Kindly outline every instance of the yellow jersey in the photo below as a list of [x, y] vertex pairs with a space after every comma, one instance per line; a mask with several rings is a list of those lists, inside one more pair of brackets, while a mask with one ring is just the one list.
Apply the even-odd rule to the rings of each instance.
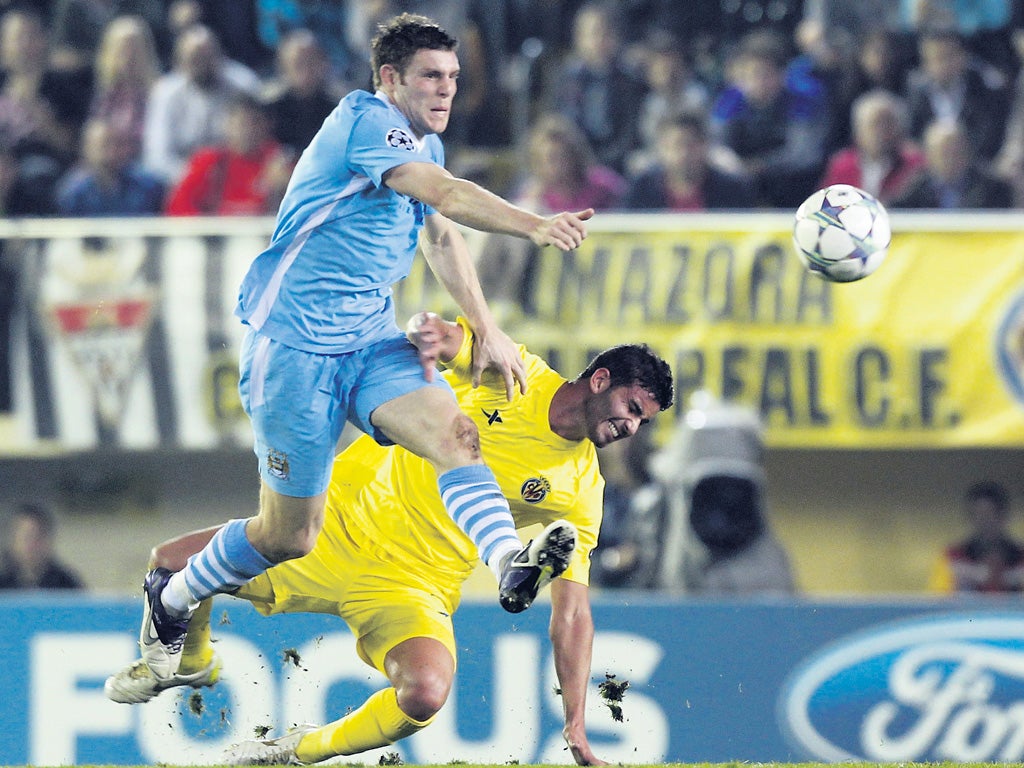
[[[457, 356], [447, 364], [445, 373], [463, 410], [478, 426], [483, 457], [508, 499], [517, 528], [562, 518], [574, 523], [578, 531], [578, 543], [571, 562], [563, 577], [586, 585], [589, 581], [589, 558], [597, 540], [602, 515], [604, 482], [599, 470], [596, 448], [590, 440], [568, 441], [551, 431], [548, 413], [554, 393], [567, 381], [537, 356], [520, 347], [526, 365], [527, 391], [507, 400], [503, 379], [486, 375], [480, 387], [473, 388], [471, 368], [472, 333], [462, 318], [458, 319], [466, 334]], [[335, 547], [353, 548], [427, 580], [443, 591], [457, 590], [474, 568], [479, 556], [475, 546], [450, 518], [440, 498], [435, 470], [427, 461], [398, 446], [382, 447], [365, 434], [337, 456], [328, 490], [322, 546], [316, 547], [322, 558]]]

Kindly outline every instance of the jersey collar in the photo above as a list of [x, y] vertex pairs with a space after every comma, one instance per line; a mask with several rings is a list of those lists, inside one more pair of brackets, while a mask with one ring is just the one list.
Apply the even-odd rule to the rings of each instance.
[[409, 131], [408, 135], [413, 140], [417, 153], [424, 149], [426, 142], [426, 137], [417, 137], [407, 117], [401, 111], [391, 100], [387, 94], [381, 90], [377, 90], [374, 96], [386, 104], [391, 111], [402, 121]]

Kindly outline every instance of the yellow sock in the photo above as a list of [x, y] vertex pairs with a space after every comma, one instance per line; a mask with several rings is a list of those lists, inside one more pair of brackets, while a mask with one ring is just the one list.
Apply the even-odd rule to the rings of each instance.
[[209, 665], [213, 655], [213, 647], [211, 641], [211, 629], [210, 624], [212, 608], [212, 600], [208, 599], [201, 602], [191, 618], [182, 651], [182, 656], [179, 670], [179, 674], [189, 674], [203, 670]]
[[390, 687], [376, 692], [358, 709], [339, 720], [321, 727], [303, 736], [296, 750], [296, 755], [301, 762], [312, 763], [340, 755], [353, 755], [372, 749], [389, 745], [420, 730], [433, 721], [433, 717], [423, 722], [412, 720], [399, 708], [395, 689]]

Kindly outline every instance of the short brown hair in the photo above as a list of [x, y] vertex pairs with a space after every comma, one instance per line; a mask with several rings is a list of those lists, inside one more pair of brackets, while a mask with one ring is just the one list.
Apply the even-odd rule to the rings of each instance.
[[374, 86], [379, 88], [381, 84], [379, 72], [382, 66], [391, 65], [402, 75], [412, 59], [419, 50], [432, 50], [455, 51], [459, 42], [434, 21], [425, 16], [407, 13], [403, 13], [388, 20], [379, 25], [376, 34], [371, 43], [371, 62]]

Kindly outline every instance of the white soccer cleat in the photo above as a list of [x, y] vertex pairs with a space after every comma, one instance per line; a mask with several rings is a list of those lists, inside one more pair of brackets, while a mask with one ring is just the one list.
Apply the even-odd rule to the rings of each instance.
[[144, 659], [138, 659], [107, 678], [103, 687], [106, 697], [114, 702], [130, 704], [145, 703], [153, 699], [164, 690], [175, 687], [188, 686], [192, 688], [211, 687], [219, 680], [222, 667], [220, 657], [215, 654], [209, 664], [202, 670], [189, 674], [177, 674], [166, 680], [156, 678]]
[[557, 520], [549, 525], [519, 552], [508, 558], [503, 567], [499, 587], [499, 602], [506, 611], [516, 613], [526, 610], [532, 603], [541, 589], [565, 571], [568, 566], [577, 541], [577, 532], [574, 525], [564, 520]]
[[173, 617], [168, 614], [161, 600], [161, 595], [173, 573], [169, 569], [157, 568], [147, 574], [144, 581], [144, 613], [139, 640], [141, 657], [157, 679], [170, 681], [176, 676], [191, 615], [178, 618]]
[[311, 724], [303, 724], [292, 727], [284, 736], [273, 739], [257, 739], [240, 742], [229, 747], [222, 756], [222, 763], [226, 765], [307, 765], [297, 758], [296, 751], [299, 743], [304, 735], [318, 728]]

